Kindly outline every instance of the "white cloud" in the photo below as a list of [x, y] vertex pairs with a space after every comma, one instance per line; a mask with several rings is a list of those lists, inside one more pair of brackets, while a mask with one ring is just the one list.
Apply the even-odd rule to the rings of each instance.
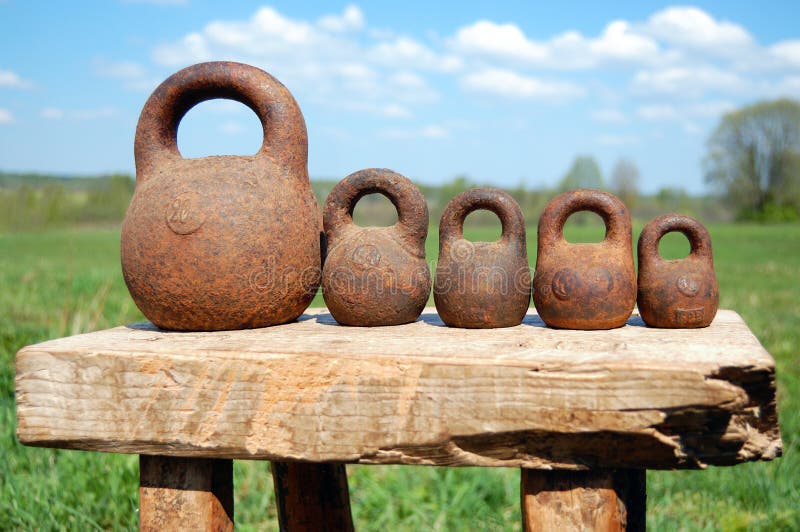
[[358, 6], [351, 4], [346, 7], [341, 15], [330, 15], [322, 17], [319, 21], [319, 26], [329, 31], [336, 32], [355, 31], [363, 29], [365, 25], [365, 19], [363, 13]]
[[0, 69], [0, 87], [22, 89], [32, 88], [33, 84], [29, 81], [25, 80], [13, 71]]
[[461, 81], [461, 86], [468, 90], [507, 97], [527, 99], [558, 100], [566, 100], [582, 96], [586, 92], [582, 88], [571, 83], [554, 81], [545, 81], [520, 74], [510, 70], [490, 68], [462, 76]]
[[232, 121], [227, 121], [220, 124], [219, 129], [222, 133], [229, 135], [239, 135], [245, 132], [246, 128], [238, 122]]
[[767, 89], [768, 95], [772, 97], [792, 97], [800, 100], [800, 76], [787, 76], [768, 88]]
[[742, 26], [726, 21], [718, 21], [701, 9], [694, 7], [673, 6], [660, 11], [652, 15], [645, 26], [645, 31], [668, 43], [678, 46], [702, 51], [723, 56], [730, 56], [738, 53], [754, 44], [753, 38]]
[[421, 132], [421, 136], [425, 138], [435, 139], [446, 138], [449, 134], [448, 130], [441, 126], [435, 125], [429, 125], [422, 128]]
[[407, 106], [437, 101], [439, 95], [417, 71], [450, 72], [460, 67], [460, 60], [451, 55], [438, 53], [422, 43], [411, 38], [384, 35], [378, 39], [368, 36], [364, 15], [358, 7], [350, 5], [340, 14], [323, 16], [314, 21], [287, 17], [271, 7], [261, 7], [247, 20], [211, 21], [201, 29], [186, 35], [178, 41], [156, 46], [152, 53], [154, 61], [161, 65], [173, 67], [214, 59], [227, 59], [240, 61], [264, 68], [279, 79], [300, 99], [329, 107], [392, 117], [413, 113]]
[[637, 115], [645, 120], [656, 121], [665, 121], [674, 120], [679, 117], [679, 112], [671, 105], [658, 104], [654, 105], [641, 106], [637, 111]]
[[783, 41], [775, 44], [769, 48], [769, 53], [782, 62], [782, 63], [792, 67], [800, 67], [800, 40], [791, 40], [787, 41]]
[[[710, 101], [704, 101], [687, 105], [678, 106], [670, 104], [654, 104], [641, 106], [637, 110], [637, 116], [649, 121], [674, 122], [678, 122], [683, 121], [687, 124], [694, 124], [694, 120], [716, 118], [735, 107], [731, 102], [720, 100], [714, 100]], [[686, 128], [687, 130], [696, 128], [691, 127]]]
[[633, 86], [638, 92], [694, 96], [700, 95], [708, 91], [737, 92], [744, 90], [746, 85], [745, 81], [733, 72], [706, 65], [697, 67], [670, 67], [662, 69], [645, 70], [637, 72], [633, 79]]
[[588, 43], [589, 51], [602, 58], [606, 58], [625, 61], [646, 62], [654, 57], [659, 51], [658, 45], [651, 39], [632, 31], [630, 24], [625, 21], [619, 20], [611, 23], [606, 27], [601, 37]]
[[397, 68], [415, 68], [445, 72], [453, 72], [459, 70], [462, 66], [461, 58], [451, 55], [441, 55], [434, 52], [429, 48], [417, 41], [408, 37], [398, 37], [390, 41], [380, 43], [370, 51], [370, 58], [377, 63]]
[[388, 104], [381, 109], [383, 116], [391, 118], [406, 118], [411, 116], [411, 113], [404, 107], [400, 105], [396, 104]]
[[691, 121], [684, 122], [683, 128], [686, 133], [690, 135], [698, 135], [702, 133], [703, 129], [697, 124]]
[[48, 107], [42, 109], [40, 113], [41, 117], [51, 120], [59, 120], [64, 117], [64, 113], [61, 109], [53, 107]]
[[97, 75], [108, 78], [121, 80], [125, 88], [129, 90], [142, 91], [152, 91], [159, 84], [159, 80], [153, 76], [149, 75], [146, 68], [140, 64], [132, 61], [125, 61], [113, 62], [101, 57], [96, 57], [92, 62], [92, 67]]
[[451, 46], [465, 55], [474, 55], [556, 69], [578, 69], [593, 68], [604, 62], [626, 62], [649, 63], [656, 60], [660, 51], [657, 43], [648, 36], [637, 33], [628, 22], [620, 20], [613, 21], [607, 25], [602, 34], [593, 40], [572, 29], [545, 41], [530, 40], [516, 24], [499, 24], [485, 20], [460, 28], [451, 40]]
[[594, 120], [600, 122], [622, 124], [628, 122], [628, 118], [620, 110], [613, 108], [605, 108], [593, 111], [590, 116]]
[[548, 59], [548, 49], [543, 45], [529, 40], [517, 25], [509, 23], [499, 24], [486, 20], [480, 20], [470, 25], [460, 28], [457, 32], [453, 40], [456, 48], [464, 52], [506, 57], [533, 63], [541, 63]]
[[12, 124], [15, 120], [12, 114], [9, 110], [0, 107], [0, 124]]

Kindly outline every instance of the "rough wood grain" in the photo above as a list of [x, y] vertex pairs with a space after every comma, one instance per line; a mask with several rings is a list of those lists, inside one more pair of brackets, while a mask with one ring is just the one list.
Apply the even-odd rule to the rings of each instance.
[[183, 458], [141, 455], [140, 460], [140, 487], [139, 492], [140, 530], [144, 532], [162, 532], [166, 530], [186, 530], [215, 532], [232, 531], [234, 526], [233, 470], [232, 461], [223, 459]]
[[350, 505], [346, 468], [343, 464], [323, 464], [292, 462], [272, 462], [272, 469], [280, 531], [303, 532], [329, 531], [352, 532], [354, 529]]
[[567, 331], [546, 328], [534, 312], [518, 327], [490, 330], [447, 329], [431, 309], [418, 322], [396, 327], [354, 328], [338, 326], [323, 309], [307, 313], [296, 323], [264, 329], [210, 333], [167, 333], [144, 323], [51, 341], [23, 348], [16, 357], [17, 436], [24, 444], [102, 451], [221, 458], [577, 469], [594, 468], [693, 468], [775, 458], [782, 452], [775, 406], [774, 362], [737, 314], [721, 310], [710, 328], [689, 330], [651, 329], [635, 315], [624, 328], [607, 331]]
[[645, 470], [635, 470], [543, 471], [522, 469], [521, 478], [521, 492], [523, 527], [526, 532], [558, 530], [607, 532], [630, 531], [644, 531], [646, 527], [646, 503]]

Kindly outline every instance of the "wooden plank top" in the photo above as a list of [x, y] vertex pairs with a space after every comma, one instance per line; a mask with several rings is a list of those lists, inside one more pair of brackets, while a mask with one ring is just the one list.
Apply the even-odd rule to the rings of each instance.
[[271, 328], [207, 333], [166, 332], [144, 323], [39, 343], [20, 350], [16, 359], [18, 435], [23, 444], [128, 453], [255, 459], [579, 469], [590, 467], [692, 468], [774, 458], [782, 452], [775, 407], [774, 361], [735, 312], [722, 310], [708, 329], [672, 330], [647, 328], [635, 314], [623, 328], [607, 331], [575, 331], [548, 329], [532, 310], [522, 325], [506, 329], [470, 330], [446, 328], [431, 308], [415, 323], [395, 327], [359, 328], [339, 326], [325, 309], [310, 309], [296, 322]]

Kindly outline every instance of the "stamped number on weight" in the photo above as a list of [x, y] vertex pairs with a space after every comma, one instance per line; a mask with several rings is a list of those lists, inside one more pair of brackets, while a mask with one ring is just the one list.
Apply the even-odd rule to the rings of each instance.
[[177, 234], [184, 235], [192, 233], [201, 227], [206, 219], [200, 205], [200, 198], [198, 194], [194, 192], [184, 192], [173, 199], [166, 209], [166, 221], [171, 230]]

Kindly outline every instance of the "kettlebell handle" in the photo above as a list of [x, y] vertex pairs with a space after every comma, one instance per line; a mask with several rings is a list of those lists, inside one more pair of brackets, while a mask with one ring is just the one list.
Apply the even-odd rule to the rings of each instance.
[[457, 195], [448, 203], [442, 216], [440, 224], [440, 239], [442, 243], [463, 239], [463, 225], [466, 218], [470, 213], [479, 210], [487, 210], [496, 214], [500, 220], [502, 227], [500, 240], [506, 242], [525, 243], [525, 220], [519, 205], [513, 197], [501, 190], [489, 187], [481, 187], [468, 190]]
[[333, 233], [345, 226], [354, 224], [353, 213], [356, 205], [361, 198], [369, 194], [378, 193], [385, 195], [396, 208], [398, 215], [397, 228], [402, 238], [412, 246], [424, 245], [429, 223], [429, 215], [425, 198], [418, 188], [406, 177], [389, 169], [369, 168], [352, 173], [336, 184], [327, 197], [323, 213], [323, 225], [326, 233]]
[[684, 234], [690, 243], [690, 255], [712, 260], [712, 248], [710, 235], [707, 229], [697, 220], [688, 216], [672, 213], [656, 217], [643, 228], [638, 243], [639, 262], [646, 261], [664, 261], [658, 250], [658, 244], [663, 236], [671, 232], [680, 232]]
[[543, 211], [539, 221], [538, 232], [540, 250], [543, 243], [551, 244], [564, 241], [563, 229], [567, 220], [572, 214], [582, 211], [592, 211], [601, 217], [606, 227], [606, 233], [604, 241], [626, 243], [630, 249], [631, 225], [629, 213], [623, 202], [611, 193], [593, 189], [577, 189], [562, 193], [549, 202]]
[[182, 119], [191, 108], [204, 101], [219, 98], [235, 100], [249, 107], [259, 118], [263, 131], [263, 140], [256, 157], [269, 157], [279, 166], [291, 166], [293, 175], [307, 176], [307, 131], [301, 111], [288, 89], [275, 78], [263, 70], [241, 63], [220, 61], [200, 63], [183, 69], [170, 76], [156, 88], [143, 107], [137, 126], [134, 146], [137, 180], [153, 175], [153, 170], [156, 163], [164, 158], [181, 159], [177, 144], [177, 130]]

